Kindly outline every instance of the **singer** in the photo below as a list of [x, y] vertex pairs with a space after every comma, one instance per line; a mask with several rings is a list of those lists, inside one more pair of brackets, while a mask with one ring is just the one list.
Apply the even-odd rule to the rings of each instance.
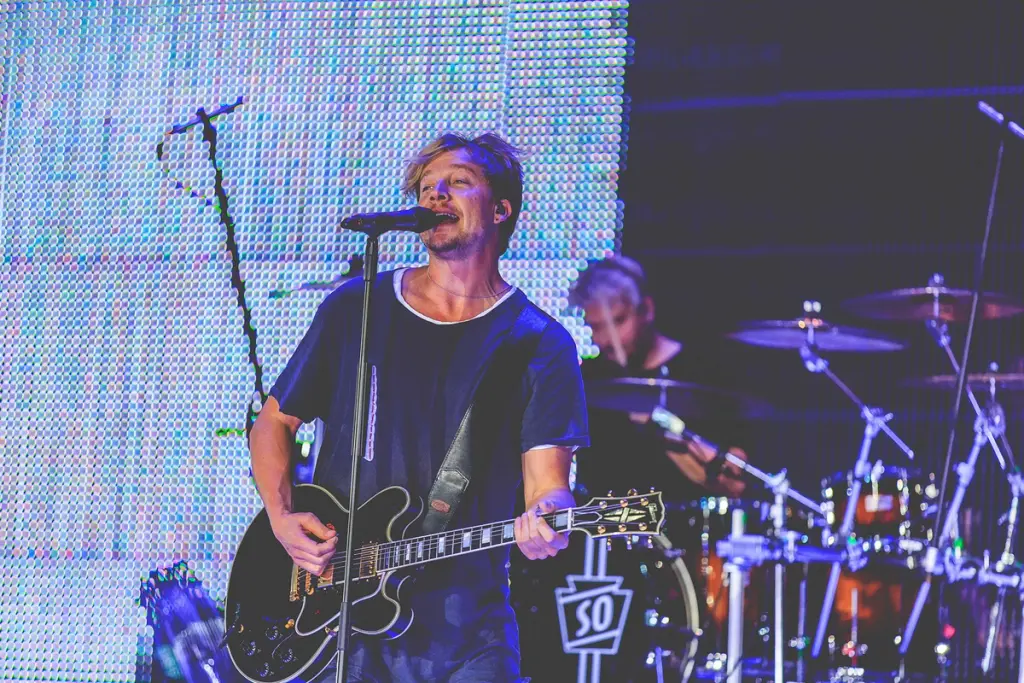
[[[516, 148], [491, 133], [472, 139], [446, 133], [423, 148], [407, 165], [402, 189], [437, 216], [437, 226], [419, 233], [428, 255], [427, 266], [384, 272], [377, 278], [371, 326], [371, 398], [366, 453], [358, 474], [360, 503], [387, 486], [401, 485], [440, 511], [427, 497], [465, 416], [470, 415], [472, 475], [447, 527], [453, 529], [511, 518], [518, 484], [522, 481], [526, 513], [515, 519], [514, 538], [525, 557], [536, 560], [553, 556], [568, 544], [564, 535], [554, 533], [538, 514], [574, 505], [567, 480], [573, 450], [588, 443], [587, 417], [576, 346], [567, 331], [501, 276], [497, 260], [506, 250], [522, 206], [522, 169]], [[273, 389], [251, 432], [251, 467], [275, 535], [297, 565], [320, 575], [337, 546], [339, 534], [310, 514], [292, 512], [288, 460], [296, 429], [303, 423], [321, 418], [326, 430], [313, 482], [337, 492], [349, 490], [350, 445], [363, 284], [352, 280], [327, 297]], [[394, 641], [353, 637], [348, 655], [350, 681], [395, 681], [510, 682], [520, 680], [517, 626], [508, 601], [508, 547], [429, 564], [401, 589], [416, 614], [410, 630]], [[333, 666], [314, 680], [334, 681]]]

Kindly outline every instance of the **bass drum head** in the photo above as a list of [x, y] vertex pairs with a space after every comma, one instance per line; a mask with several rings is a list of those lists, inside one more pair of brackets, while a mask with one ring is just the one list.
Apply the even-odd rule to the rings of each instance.
[[628, 550], [623, 539], [615, 538], [609, 551], [604, 539], [592, 539], [581, 533], [570, 534], [570, 545], [553, 558], [529, 562], [514, 545], [511, 552], [510, 577], [511, 599], [519, 627], [522, 668], [522, 675], [537, 683], [594, 682], [636, 683], [659, 680], [678, 683], [689, 681], [695, 664], [698, 644], [693, 632], [699, 625], [699, 606], [692, 576], [679, 553], [665, 536], [651, 537], [653, 548], [648, 548], [646, 537], [634, 542]]

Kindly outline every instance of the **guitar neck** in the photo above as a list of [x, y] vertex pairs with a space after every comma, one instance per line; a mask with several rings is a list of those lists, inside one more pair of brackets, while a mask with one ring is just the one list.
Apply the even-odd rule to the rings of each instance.
[[[362, 577], [369, 568], [373, 574], [400, 568], [416, 566], [437, 560], [464, 555], [514, 543], [514, 519], [487, 524], [361, 547], [354, 557], [355, 575]], [[579, 508], [570, 508], [546, 514], [541, 516], [552, 529], [559, 532], [573, 530], [573, 514]], [[371, 557], [375, 563], [374, 567], [367, 566]]]

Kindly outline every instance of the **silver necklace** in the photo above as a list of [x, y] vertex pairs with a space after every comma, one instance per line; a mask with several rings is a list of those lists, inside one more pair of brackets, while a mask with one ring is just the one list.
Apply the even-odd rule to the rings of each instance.
[[487, 295], [467, 295], [454, 292], [446, 288], [433, 279], [428, 270], [426, 270], [427, 277], [434, 285], [453, 296], [468, 299], [480, 299], [499, 298], [511, 290], [512, 286], [510, 283], [509, 285], [499, 293]]

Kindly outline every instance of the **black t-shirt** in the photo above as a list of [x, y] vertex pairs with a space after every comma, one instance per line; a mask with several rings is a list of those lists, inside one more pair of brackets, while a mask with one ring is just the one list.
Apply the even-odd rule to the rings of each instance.
[[[422, 317], [400, 298], [401, 271], [380, 273], [374, 291], [370, 354], [372, 387], [366, 456], [359, 466], [359, 502], [388, 486], [399, 485], [425, 499], [472, 398], [473, 391], [492, 354], [501, 346], [524, 306], [535, 306], [517, 289], [479, 316], [464, 322], [445, 324]], [[457, 528], [511, 518], [522, 472], [521, 453], [542, 445], [575, 447], [588, 445], [586, 410], [577, 351], [571, 335], [551, 318], [525, 370], [508, 390], [510, 397], [505, 412], [487, 417], [488, 423], [474, 426], [474, 432], [489, 434], [490, 450], [473, 453], [472, 480], [448, 528]], [[347, 498], [350, 465], [352, 413], [358, 356], [363, 284], [359, 279], [341, 287], [323, 300], [311, 325], [271, 392], [285, 413], [309, 422], [318, 417], [325, 423], [323, 439], [313, 480]], [[429, 564], [413, 588], [414, 603], [436, 614], [417, 613], [417, 622], [439, 620], [436, 638], [456, 637], [444, 632], [444, 624], [472, 624], [480, 615], [481, 594], [507, 602], [507, 547]], [[432, 590], [437, 594], [433, 603], [424, 594]], [[473, 595], [460, 600], [460, 593]]]
[[[708, 491], [685, 476], [666, 455], [669, 445], [655, 426], [633, 422], [625, 412], [603, 409], [590, 405], [589, 416], [591, 447], [579, 451], [577, 458], [577, 491], [581, 497], [606, 494], [610, 489], [619, 495], [632, 487], [642, 492], [654, 487], [662, 492], [667, 500], [685, 503], [709, 495]], [[709, 373], [684, 349], [657, 368], [625, 368], [602, 356], [582, 361], [582, 371], [585, 384], [605, 380], [628, 377], [663, 378], [687, 382], [707, 383]], [[742, 426], [734, 413], [720, 410], [717, 401], [713, 414], [681, 415], [689, 430], [712, 442], [725, 447], [743, 446], [746, 439]]]

